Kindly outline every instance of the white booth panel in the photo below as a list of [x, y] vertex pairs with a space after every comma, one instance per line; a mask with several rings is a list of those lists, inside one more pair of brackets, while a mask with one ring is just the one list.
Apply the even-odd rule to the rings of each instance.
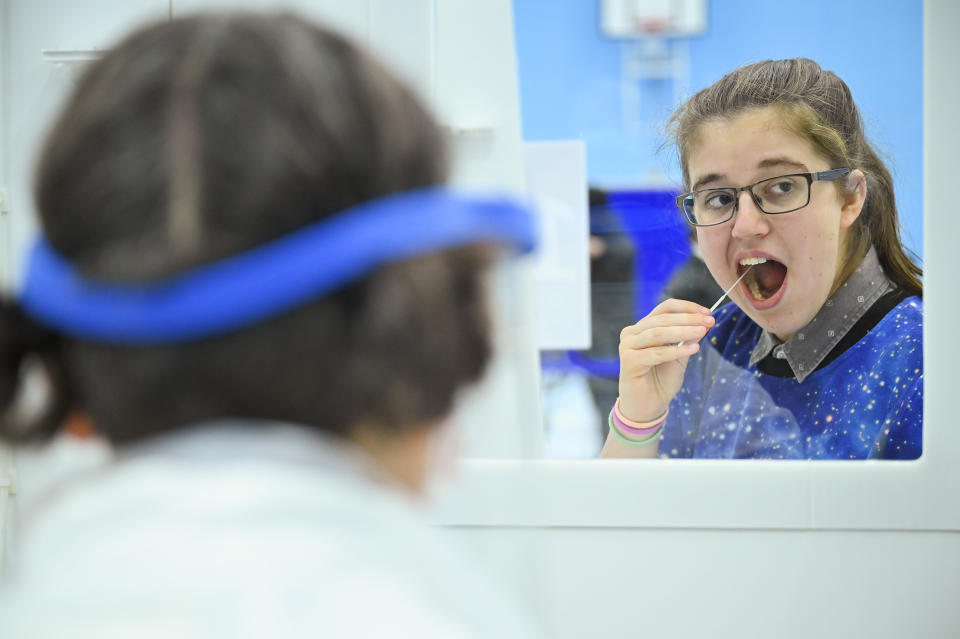
[[590, 349], [591, 343], [590, 270], [588, 196], [585, 149], [582, 140], [529, 142], [524, 145], [524, 152], [528, 197], [538, 211], [540, 241], [535, 254], [533, 293], [537, 311], [537, 344], [543, 350]]
[[960, 23], [960, 5], [950, 0], [927, 0], [924, 4], [924, 201], [928, 203], [925, 228], [925, 365], [924, 454], [917, 462], [807, 462], [703, 460], [603, 460], [580, 462], [504, 460], [469, 460], [461, 465], [460, 484], [443, 493], [435, 516], [490, 559], [538, 610], [551, 638], [652, 636], [733, 638], [752, 637], [955, 637], [960, 626], [960, 462], [960, 431], [955, 427], [956, 359], [960, 343], [954, 320], [960, 313], [953, 280], [960, 269], [960, 219], [941, 208], [939, 190], [952, 182], [960, 132], [955, 113], [960, 94], [954, 71], [960, 48], [955, 32]]
[[840, 638], [898, 639], [956, 637], [960, 622], [960, 578], [960, 540], [955, 533], [915, 533], [891, 531], [729, 530], [655, 528], [557, 529], [459, 528], [462, 541], [488, 557], [501, 578], [509, 581], [525, 603], [534, 609], [550, 639], [641, 638], [781, 639]]

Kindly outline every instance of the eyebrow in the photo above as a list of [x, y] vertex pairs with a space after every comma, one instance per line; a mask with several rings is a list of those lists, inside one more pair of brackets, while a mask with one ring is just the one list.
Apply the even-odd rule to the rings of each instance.
[[[763, 169], [782, 166], [799, 169], [802, 172], [809, 172], [808, 167], [802, 163], [782, 157], [764, 159], [757, 164], [757, 168]], [[701, 186], [725, 179], [725, 174], [710, 173], [697, 180], [692, 186], [690, 190], [694, 191], [698, 190]]]
[[767, 168], [779, 166], [786, 166], [801, 169], [805, 172], [809, 172], [809, 170], [805, 164], [782, 157], [777, 158], [772, 158], [764, 160], [757, 164], [758, 168]]
[[725, 175], [712, 173], [705, 176], [700, 179], [691, 186], [690, 191], [697, 191], [701, 186], [724, 179]]

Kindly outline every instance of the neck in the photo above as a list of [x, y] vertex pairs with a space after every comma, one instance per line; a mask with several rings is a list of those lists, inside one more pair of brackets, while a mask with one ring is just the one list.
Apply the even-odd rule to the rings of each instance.
[[427, 425], [414, 427], [397, 433], [391, 432], [381, 427], [367, 424], [360, 424], [350, 433], [350, 439], [360, 448], [369, 455], [376, 465], [392, 480], [417, 495], [423, 494], [426, 482], [431, 438], [436, 428]]

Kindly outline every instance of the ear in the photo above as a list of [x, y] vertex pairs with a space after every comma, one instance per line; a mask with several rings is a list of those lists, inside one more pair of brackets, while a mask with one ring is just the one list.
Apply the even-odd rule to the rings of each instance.
[[860, 169], [854, 169], [846, 178], [847, 184], [847, 188], [841, 191], [842, 204], [841, 211], [841, 228], [848, 228], [854, 223], [861, 213], [867, 196], [867, 182], [865, 174]]
[[75, 437], [82, 439], [86, 439], [92, 437], [96, 434], [96, 429], [92, 420], [85, 412], [73, 408], [66, 416], [63, 426], [65, 430]]

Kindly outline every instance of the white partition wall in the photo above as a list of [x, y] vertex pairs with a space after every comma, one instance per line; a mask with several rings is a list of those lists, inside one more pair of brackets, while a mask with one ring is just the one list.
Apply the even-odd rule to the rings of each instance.
[[10, 234], [10, 220], [8, 202], [8, 188], [9, 180], [7, 172], [6, 149], [7, 151], [6, 136], [7, 121], [6, 116], [6, 75], [6, 41], [7, 3], [0, 3], [0, 288], [12, 278], [10, 272], [12, 242]]
[[[433, 65], [434, 104], [440, 119], [450, 132], [454, 155], [454, 183], [464, 188], [508, 190], [520, 195], [525, 187], [511, 0], [433, 0], [435, 43]], [[539, 362], [533, 301], [529, 294], [532, 266], [528, 263], [504, 264], [495, 277], [496, 299], [494, 305], [496, 331], [494, 359], [483, 382], [464, 397], [455, 417], [464, 436], [464, 454], [477, 457], [537, 456], [542, 444], [539, 392]]]
[[[2, 44], [5, 33], [6, 15], [6, 3], [0, 3], [0, 285], [9, 279], [9, 260], [4, 258], [10, 253], [9, 217], [7, 213], [7, 179], [5, 155], [5, 101], [2, 96], [6, 95], [5, 84], [5, 53]], [[7, 524], [8, 501], [11, 485], [10, 475], [12, 468], [9, 451], [0, 444], [0, 574], [2, 574], [7, 538], [6, 532]]]

